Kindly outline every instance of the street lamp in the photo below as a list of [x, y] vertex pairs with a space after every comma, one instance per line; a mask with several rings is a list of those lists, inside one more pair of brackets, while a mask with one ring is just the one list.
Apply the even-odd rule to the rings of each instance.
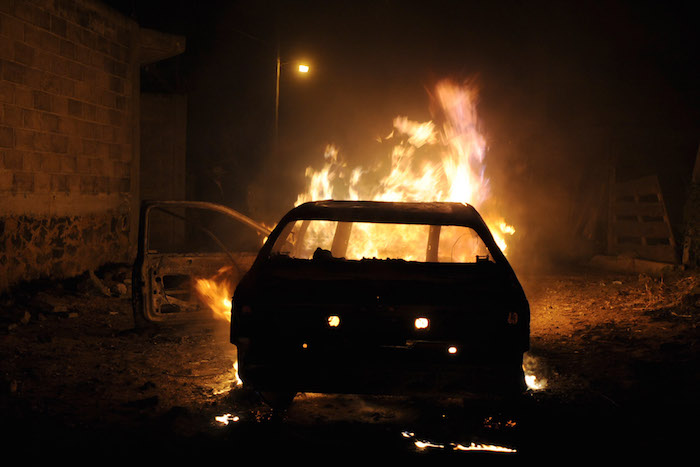
[[[275, 147], [275, 151], [277, 151], [278, 136], [279, 118], [279, 109], [280, 87], [280, 82], [281, 68], [283, 64], [281, 61], [279, 52], [278, 50], [276, 61], [276, 79], [275, 102], [274, 134], [273, 136], [274, 140]], [[310, 69], [309, 65], [300, 63], [297, 70], [300, 73], [308, 73]]]

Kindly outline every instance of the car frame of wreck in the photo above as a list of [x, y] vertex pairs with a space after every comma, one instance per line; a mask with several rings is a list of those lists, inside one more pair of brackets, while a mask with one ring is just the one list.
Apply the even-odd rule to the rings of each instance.
[[[303, 204], [288, 212], [272, 231], [251, 267], [236, 288], [233, 299], [230, 341], [237, 346], [240, 376], [244, 385], [258, 391], [272, 406], [289, 404], [297, 392], [415, 395], [496, 396], [521, 394], [525, 387], [522, 366], [523, 353], [529, 349], [529, 305], [519, 280], [478, 212], [469, 204], [438, 202], [315, 201]], [[366, 242], [376, 240], [374, 249], [367, 250]], [[460, 249], [470, 257], [458, 256]], [[408, 256], [401, 249], [412, 250]]]
[[[225, 244], [227, 238], [240, 231], [253, 232], [260, 236], [267, 236], [272, 230], [229, 207], [209, 202], [176, 200], [143, 200], [140, 207], [137, 251], [132, 270], [132, 309], [136, 326], [145, 326], [155, 324], [180, 324], [214, 319], [209, 307], [201, 302], [194, 290], [194, 279], [212, 277], [224, 268], [229, 268], [228, 278], [235, 283], [246, 272], [254, 260], [259, 248], [237, 249], [233, 249]], [[194, 231], [209, 241], [211, 248], [198, 252], [191, 237]], [[226, 220], [225, 228], [221, 231], [212, 230], [207, 224], [206, 219], [219, 221]]]

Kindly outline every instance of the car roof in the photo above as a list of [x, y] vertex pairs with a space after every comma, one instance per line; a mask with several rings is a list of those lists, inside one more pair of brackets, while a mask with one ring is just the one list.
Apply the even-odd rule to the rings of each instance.
[[447, 202], [398, 202], [376, 201], [349, 201], [325, 200], [304, 203], [291, 210], [285, 217], [286, 221], [301, 219], [332, 220], [350, 222], [368, 222], [438, 224], [449, 224], [479, 227], [484, 225], [482, 218], [473, 206], [465, 203]]

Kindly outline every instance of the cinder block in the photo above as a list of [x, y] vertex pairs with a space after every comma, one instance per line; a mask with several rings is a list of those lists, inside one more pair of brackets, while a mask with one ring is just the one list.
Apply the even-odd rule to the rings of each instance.
[[51, 191], [51, 174], [44, 173], [40, 172], [36, 172], [34, 175], [34, 191], [38, 193], [46, 193]]
[[79, 80], [88, 79], [87, 71], [84, 65], [73, 61], [68, 61], [67, 76], [72, 79]]
[[9, 82], [0, 80], [0, 101], [7, 103], [14, 103], [15, 97], [15, 85]]
[[51, 94], [41, 91], [33, 91], [33, 96], [34, 108], [45, 111], [52, 111], [52, 98]]
[[29, 108], [33, 107], [33, 99], [32, 90], [24, 84], [15, 86], [15, 104], [20, 107]]
[[50, 71], [55, 74], [60, 76], [67, 77], [68, 75], [69, 64], [69, 60], [59, 56], [55, 55], [51, 55], [51, 67]]
[[21, 171], [23, 168], [23, 153], [15, 150], [10, 149], [8, 150], [3, 150], [1, 159], [3, 167], [8, 170]]
[[6, 192], [11, 190], [13, 185], [13, 173], [8, 171], [0, 171], [0, 192]]
[[68, 135], [75, 135], [77, 131], [76, 120], [70, 117], [64, 116], [58, 117], [58, 132]]
[[74, 60], [85, 65], [91, 65], [91, 61], [92, 53], [91, 49], [78, 44], [74, 44]]
[[27, 129], [31, 129], [35, 130], [38, 129], [38, 112], [33, 110], [27, 109], [21, 109], [17, 108], [21, 113], [21, 126]]
[[51, 174], [51, 190], [55, 192], [68, 192], [69, 190], [68, 176], [64, 174]]
[[34, 63], [33, 67], [41, 71], [46, 72], [51, 72], [52, 68], [52, 54], [51, 54], [40, 49], [35, 49]]
[[97, 177], [93, 175], [80, 175], [80, 192], [84, 194], [97, 194], [97, 187], [96, 185], [97, 181]]
[[81, 174], [86, 174], [90, 173], [91, 164], [91, 160], [89, 157], [85, 156], [79, 156], [76, 158], [77, 162], [77, 172]]
[[114, 109], [110, 109], [108, 110], [109, 114], [109, 123], [115, 126], [122, 126], [124, 123], [124, 117], [123, 112]]
[[124, 94], [125, 85], [125, 81], [122, 79], [118, 77], [114, 76], [109, 76], [109, 89], [114, 92], [120, 94]]
[[80, 175], [76, 174], [69, 174], [67, 175], [68, 185], [68, 190], [71, 192], [79, 192], [80, 188]]
[[106, 165], [104, 159], [94, 158], [90, 160], [90, 169], [89, 169], [91, 174], [100, 175], [104, 175], [105, 173], [105, 169]]
[[39, 114], [39, 129], [52, 132], [57, 132], [59, 128], [59, 116], [49, 113], [43, 112]]
[[50, 134], [46, 133], [39, 132], [35, 132], [33, 136], [34, 142], [34, 148], [38, 151], [51, 152], [52, 150]]
[[80, 118], [83, 116], [82, 111], [82, 102], [79, 101], [74, 99], [68, 99], [67, 104], [68, 102], [68, 114], [72, 116]]
[[63, 135], [51, 133], [49, 134], [50, 144], [50, 150], [56, 153], [63, 154], [68, 153], [68, 138]]
[[32, 130], [20, 129], [19, 128], [14, 130], [15, 134], [15, 148], [23, 150], [35, 150], [35, 132], [31, 131]]
[[34, 152], [27, 152], [23, 154], [23, 170], [27, 172], [32, 172], [36, 173], [41, 171], [41, 162], [42, 158], [41, 154]]
[[41, 170], [48, 173], [55, 173], [60, 172], [61, 166], [60, 161], [60, 157], [54, 154], [48, 153], [41, 153]]
[[16, 61], [25, 65], [29, 66], [33, 66], [35, 57], [35, 48], [21, 42], [16, 41], [14, 45], [14, 57]]
[[75, 52], [76, 48], [74, 43], [67, 40], [60, 40], [60, 55], [66, 58], [73, 60], [75, 59]]
[[122, 145], [118, 144], [110, 144], [109, 147], [109, 158], [113, 160], [117, 160], [121, 159], [122, 153]]
[[64, 193], [69, 191], [68, 184], [68, 175], [60, 174], [51, 174], [51, 191], [58, 192], [62, 192]]
[[77, 165], [77, 160], [76, 156], [69, 156], [65, 155], [63, 156], [59, 156], [60, 166], [60, 173], [76, 173]]
[[13, 172], [13, 183], [12, 187], [13, 191], [21, 193], [27, 193], [34, 192], [34, 174], [27, 172]]
[[40, 81], [40, 90], [53, 94], [61, 94], [61, 86], [60, 82], [61, 78], [55, 75], [48, 73], [42, 73]]
[[89, 156], [97, 156], [97, 145], [96, 141], [89, 139], [83, 139], [81, 143], [82, 143], [82, 154]]
[[14, 146], [14, 128], [5, 126], [0, 126], [0, 147], [11, 148]]
[[94, 188], [97, 193], [106, 193], [110, 192], [109, 178], [105, 176], [97, 176], [95, 180], [95, 186]]
[[67, 29], [66, 20], [54, 15], [50, 15], [50, 30], [55, 34], [66, 38], [67, 33]]
[[27, 76], [27, 67], [21, 64], [9, 61], [5, 61], [2, 65], [2, 76], [5, 80], [21, 84], [25, 84]]
[[84, 103], [83, 106], [83, 117], [89, 120], [94, 121], [96, 120], [96, 107], [94, 104]]
[[68, 98], [63, 96], [56, 95], [52, 95], [52, 101], [53, 113], [60, 115], [68, 115]]
[[[7, 60], [14, 60], [14, 44], [12, 39], [4, 36], [0, 36], [0, 59]], [[2, 30], [2, 23], [0, 17], [0, 34]]]
[[23, 114], [21, 108], [13, 105], [7, 104], [2, 105], [2, 123], [8, 126], [15, 127], [21, 127], [23, 124]]

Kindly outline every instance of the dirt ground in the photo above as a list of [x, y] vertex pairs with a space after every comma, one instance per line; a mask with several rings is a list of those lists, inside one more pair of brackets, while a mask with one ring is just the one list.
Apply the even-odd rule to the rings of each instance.
[[97, 272], [96, 280], [87, 275], [60, 283], [47, 281], [21, 287], [0, 299], [0, 406], [5, 448], [31, 455], [132, 454], [144, 449], [155, 456], [206, 451], [214, 455], [333, 452], [351, 455], [368, 450], [411, 456], [481, 455], [468, 447], [500, 446], [524, 456], [621, 456], [657, 454], [671, 456], [695, 449], [698, 409], [698, 322], [700, 318], [700, 273], [678, 272], [661, 277], [613, 273], [581, 267], [563, 271], [520, 275], [531, 305], [531, 349], [525, 357], [526, 373], [542, 386], [532, 390], [513, 408], [477, 402], [341, 395], [299, 394], [286, 414], [275, 414], [252, 393], [237, 386], [235, 349], [228, 341], [228, 323], [219, 320], [190, 326], [135, 328], [131, 308], [128, 267], [116, 265]]

